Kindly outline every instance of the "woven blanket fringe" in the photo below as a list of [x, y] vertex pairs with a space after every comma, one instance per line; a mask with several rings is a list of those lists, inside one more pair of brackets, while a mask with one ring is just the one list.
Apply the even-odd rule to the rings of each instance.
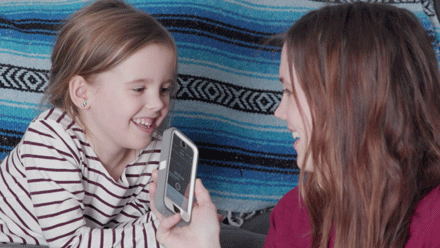
[[269, 208], [261, 210], [255, 211], [254, 211], [246, 213], [240, 212], [241, 213], [233, 212], [230, 210], [227, 211], [226, 219], [227, 219], [229, 225], [237, 227], [241, 227], [244, 223], [245, 221], [250, 219], [253, 217], [258, 215], [272, 210], [274, 208]]

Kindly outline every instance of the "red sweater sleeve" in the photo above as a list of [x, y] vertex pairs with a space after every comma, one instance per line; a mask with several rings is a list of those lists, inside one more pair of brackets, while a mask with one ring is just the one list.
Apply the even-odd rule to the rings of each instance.
[[281, 248], [287, 247], [308, 248], [311, 246], [311, 237], [310, 233], [311, 231], [310, 222], [304, 202], [300, 198], [298, 188], [294, 188], [281, 198], [273, 210], [270, 219], [270, 228], [267, 236], [264, 248], [270, 248], [274, 247]]
[[[271, 248], [275, 247], [280, 248], [288, 247], [303, 248], [307, 248], [311, 247], [311, 229], [310, 222], [304, 202], [300, 200], [298, 188], [295, 188], [287, 193], [278, 203], [271, 214], [270, 221], [270, 227], [265, 244], [265, 248]], [[440, 247], [440, 185], [434, 189], [419, 202], [411, 219], [410, 234], [408, 241], [404, 248], [428, 247]], [[332, 235], [331, 243], [335, 242]]]
[[414, 212], [411, 220], [410, 231], [410, 235], [407, 243], [405, 247], [407, 248], [426, 247], [432, 248], [436, 247], [440, 247], [440, 186], [435, 188], [418, 203]]

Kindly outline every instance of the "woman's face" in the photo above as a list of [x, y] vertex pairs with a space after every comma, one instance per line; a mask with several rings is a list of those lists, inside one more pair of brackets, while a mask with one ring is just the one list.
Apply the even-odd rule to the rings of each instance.
[[[291, 82], [291, 77], [289, 71], [289, 67], [287, 58], [286, 45], [284, 45], [282, 50], [280, 68], [279, 70], [280, 80], [283, 85], [283, 94], [281, 102], [274, 114], [274, 116], [287, 122], [287, 127], [295, 140], [293, 145], [295, 150], [297, 151], [297, 163], [300, 169], [307, 171], [313, 171], [313, 165], [310, 154], [308, 159], [305, 158], [307, 149], [309, 145], [311, 133], [311, 115], [309, 106], [304, 93], [298, 81], [295, 68], [292, 68], [293, 74], [293, 82]], [[298, 99], [298, 105], [293, 94], [293, 89], [295, 89]], [[304, 116], [301, 116], [300, 108], [303, 112]]]

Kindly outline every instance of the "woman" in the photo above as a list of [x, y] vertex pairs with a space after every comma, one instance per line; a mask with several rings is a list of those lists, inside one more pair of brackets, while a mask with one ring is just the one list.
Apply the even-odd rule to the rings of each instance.
[[[280, 79], [284, 88], [282, 101], [275, 113], [276, 117], [285, 120], [295, 140], [294, 146], [299, 155], [297, 161], [301, 171], [300, 186], [287, 193], [279, 202], [271, 214], [271, 226], [264, 247], [440, 247], [440, 104], [440, 76], [437, 62], [430, 38], [416, 16], [406, 10], [382, 4], [352, 3], [329, 6], [308, 13], [295, 23], [285, 34], [280, 67]], [[177, 230], [171, 228], [174, 218], [162, 222], [157, 239], [168, 247]], [[206, 208], [198, 207], [195, 211]], [[211, 232], [212, 238], [217, 233]]]

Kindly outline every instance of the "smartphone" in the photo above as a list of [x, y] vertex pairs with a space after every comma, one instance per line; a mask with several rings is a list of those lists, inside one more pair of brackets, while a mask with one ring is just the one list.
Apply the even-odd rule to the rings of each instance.
[[155, 198], [155, 206], [157, 210], [165, 216], [169, 216], [179, 212], [182, 219], [178, 225], [188, 225], [191, 219], [191, 215], [194, 198], [194, 190], [198, 160], [198, 148], [192, 141], [176, 128], [170, 128], [164, 131], [158, 172], [157, 187]]

